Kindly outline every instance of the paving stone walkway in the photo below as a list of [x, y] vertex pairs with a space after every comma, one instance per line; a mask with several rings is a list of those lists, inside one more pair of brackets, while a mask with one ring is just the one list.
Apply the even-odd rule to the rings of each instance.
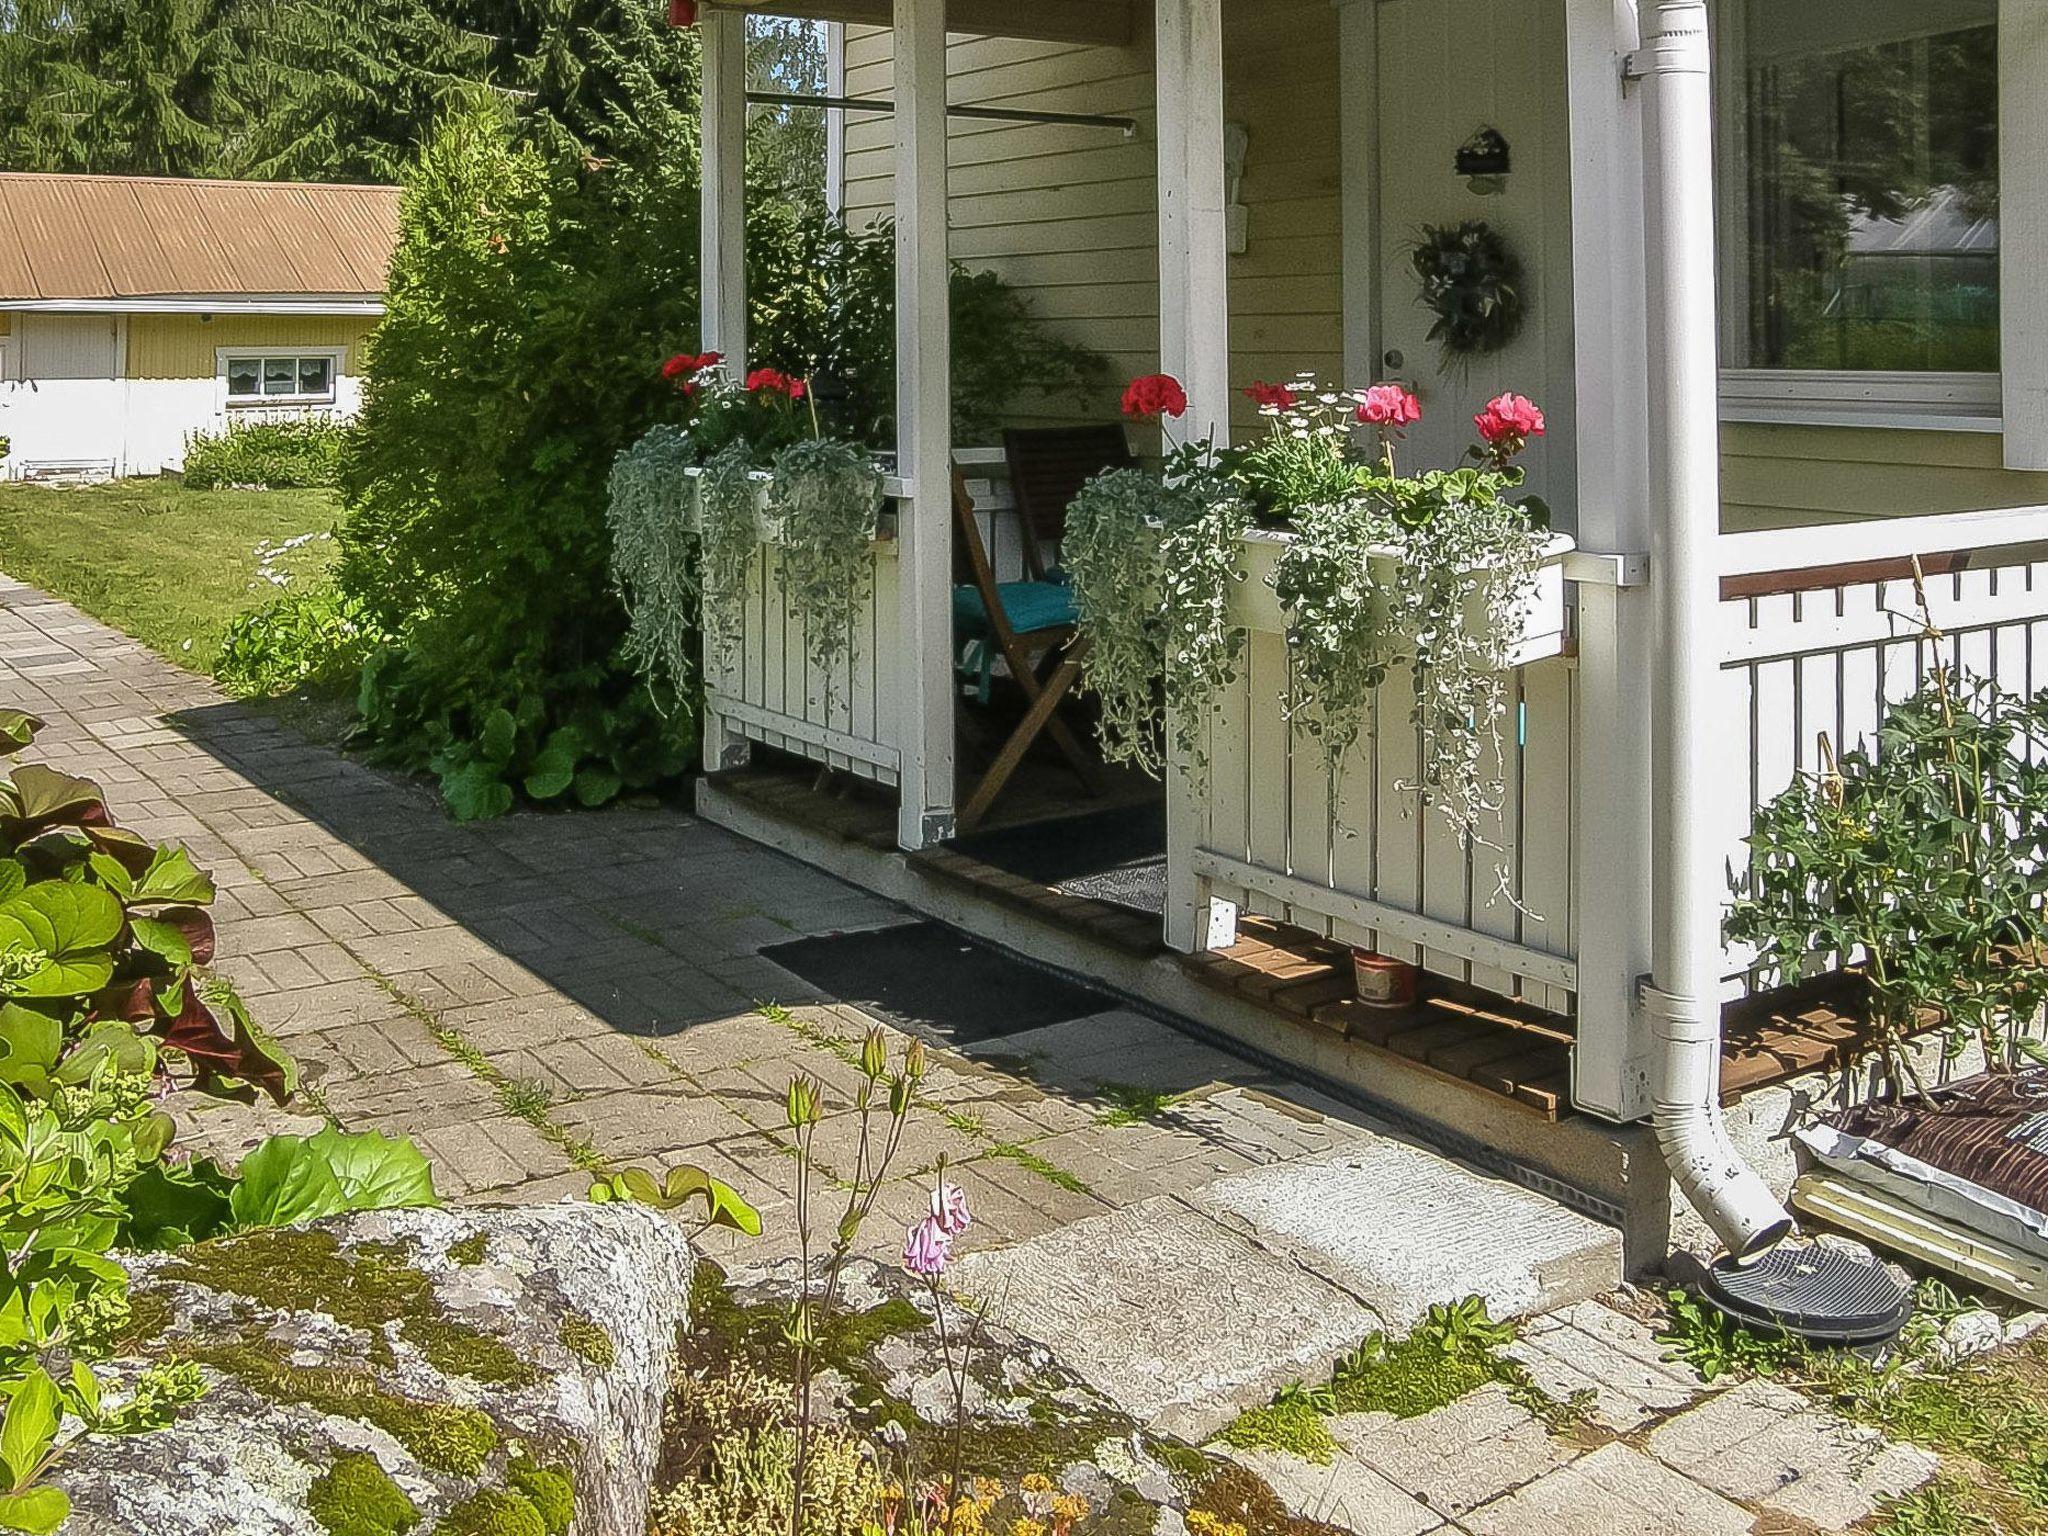
[[[1546, 1392], [1589, 1405], [1590, 1417], [1567, 1437], [1494, 1390], [1409, 1422], [1368, 1415], [1334, 1425], [1341, 1450], [1329, 1464], [1247, 1453], [1296, 1509], [1367, 1533], [1838, 1531], [1931, 1473], [1933, 1458], [1873, 1439], [1775, 1388], [1713, 1392], [1662, 1356], [1641, 1323], [1596, 1299], [1619, 1275], [1616, 1235], [1531, 1194], [1446, 1159], [1328, 1097], [1130, 1010], [1115, 1007], [981, 1044], [939, 1048], [867, 1243], [885, 1258], [923, 1206], [940, 1159], [967, 1188], [978, 1219], [959, 1275], [1111, 1396], [1158, 1425], [1200, 1437], [1294, 1378], [1313, 1378], [1373, 1328], [1406, 1329], [1430, 1301], [1481, 1291], [1498, 1312], [1535, 1318], [1514, 1350]], [[319, 1117], [415, 1138], [452, 1199], [532, 1202], [582, 1195], [595, 1168], [699, 1163], [759, 1203], [769, 1231], [744, 1257], [790, 1252], [793, 1161], [783, 1122], [785, 1084], [799, 1070], [824, 1083], [829, 1113], [815, 1139], [824, 1179], [849, 1172], [857, 1141], [855, 1045], [876, 1020], [846, 1000], [822, 994], [759, 952], [793, 938], [900, 925], [901, 909], [668, 807], [452, 824], [426, 789], [316, 746], [62, 603], [0, 577], [0, 701], [46, 719], [36, 756], [104, 783], [119, 819], [152, 838], [182, 842], [218, 881], [222, 969], [301, 1062], [306, 1087], [298, 1116], [180, 1104], [193, 1139], [231, 1156], [259, 1134]]]

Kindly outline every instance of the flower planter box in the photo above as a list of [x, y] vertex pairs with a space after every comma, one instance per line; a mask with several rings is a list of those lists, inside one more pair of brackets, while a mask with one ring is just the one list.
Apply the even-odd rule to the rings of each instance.
[[[1543, 562], [1528, 592], [1518, 631], [1507, 640], [1508, 667], [1518, 667], [1564, 653], [1566, 637], [1566, 617], [1564, 560], [1577, 546], [1568, 536], [1554, 535], [1544, 549]], [[1279, 559], [1294, 536], [1286, 531], [1260, 531], [1245, 535], [1239, 569], [1244, 578], [1231, 593], [1231, 620], [1250, 631], [1287, 633], [1288, 619], [1271, 580]], [[1395, 556], [1375, 557], [1376, 581], [1391, 581]], [[1483, 623], [1483, 611], [1471, 616]]]
[[[756, 536], [764, 545], [782, 543], [782, 520], [770, 514], [769, 505], [775, 476], [770, 472], [757, 470], [748, 475], [754, 490]], [[687, 485], [681, 499], [686, 528], [693, 532], [701, 532], [702, 520], [700, 485], [704, 472], [700, 467], [682, 471]], [[895, 519], [893, 507], [885, 493], [877, 498], [875, 539], [879, 542], [895, 538]]]

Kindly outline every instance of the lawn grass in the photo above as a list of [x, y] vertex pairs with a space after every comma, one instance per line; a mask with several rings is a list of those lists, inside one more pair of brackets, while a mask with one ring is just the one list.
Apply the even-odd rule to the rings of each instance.
[[[60, 597], [187, 668], [210, 673], [229, 619], [266, 601], [277, 589], [257, 582], [257, 544], [332, 529], [338, 502], [330, 490], [188, 492], [174, 476], [77, 487], [0, 484], [0, 572]], [[318, 541], [292, 554], [287, 567], [301, 578], [332, 558], [332, 541]]]

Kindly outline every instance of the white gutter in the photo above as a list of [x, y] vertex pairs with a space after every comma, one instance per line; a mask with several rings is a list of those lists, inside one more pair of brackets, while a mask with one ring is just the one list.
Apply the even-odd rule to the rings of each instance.
[[1722, 852], [1704, 811], [1718, 796], [1724, 741], [1712, 717], [1718, 662], [1716, 635], [1720, 503], [1715, 240], [1708, 26], [1705, 0], [1659, 0], [1643, 6], [1643, 44], [1635, 66], [1643, 81], [1646, 184], [1652, 597], [1657, 614], [1652, 716], [1652, 974], [1640, 997], [1652, 1036], [1654, 1127], [1672, 1178], [1733, 1255], [1749, 1257], [1792, 1231], [1793, 1221], [1731, 1142], [1719, 1106]]
[[382, 298], [305, 295], [158, 295], [104, 298], [0, 299], [0, 311], [31, 313], [277, 315], [350, 316], [381, 317], [386, 307]]

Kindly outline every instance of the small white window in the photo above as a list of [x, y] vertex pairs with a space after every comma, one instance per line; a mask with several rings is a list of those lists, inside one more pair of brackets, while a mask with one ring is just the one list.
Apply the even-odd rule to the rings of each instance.
[[230, 350], [220, 353], [219, 371], [225, 380], [230, 405], [333, 404], [338, 356], [333, 352], [306, 353], [288, 352], [239, 353]]
[[2000, 355], [1997, 0], [1717, 0], [1724, 288], [1724, 401], [1738, 417], [1916, 422], [1971, 416], [1995, 423]]

